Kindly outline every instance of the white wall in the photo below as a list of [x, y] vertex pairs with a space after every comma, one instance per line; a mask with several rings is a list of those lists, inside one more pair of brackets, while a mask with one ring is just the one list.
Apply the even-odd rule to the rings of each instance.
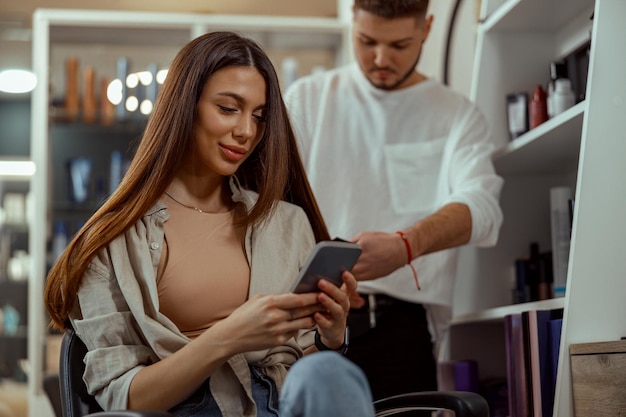
[[[455, 21], [455, 28], [452, 38], [449, 68], [449, 84], [451, 88], [469, 97], [473, 65], [476, 34], [479, 0], [462, 0]], [[449, 22], [456, 0], [430, 0], [429, 13], [434, 16], [433, 26], [430, 35], [425, 44], [420, 63], [418, 65], [419, 70], [429, 76], [443, 81], [444, 59], [446, 39], [448, 31]]]

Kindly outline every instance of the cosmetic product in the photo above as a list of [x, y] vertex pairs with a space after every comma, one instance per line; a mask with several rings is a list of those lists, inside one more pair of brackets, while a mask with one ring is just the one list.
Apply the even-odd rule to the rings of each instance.
[[65, 118], [69, 121], [73, 121], [78, 118], [79, 110], [79, 81], [78, 79], [79, 63], [78, 59], [74, 57], [69, 57], [65, 63], [65, 95], [64, 102]]
[[115, 119], [115, 106], [109, 99], [107, 95], [107, 91], [110, 83], [111, 83], [111, 79], [107, 77], [102, 77], [100, 80], [100, 97], [99, 101], [100, 115], [100, 121], [101, 125], [106, 126], [111, 126]]
[[531, 301], [530, 294], [530, 287], [528, 281], [528, 264], [529, 260], [526, 258], [515, 259], [514, 273], [515, 279], [515, 284], [513, 288], [513, 303], [516, 304], [523, 303]]
[[58, 220], [55, 222], [53, 238], [52, 247], [52, 251], [51, 255], [52, 259], [56, 261], [65, 249], [67, 245], [68, 241], [68, 237], [66, 225], [64, 221]]
[[19, 325], [20, 321], [20, 315], [17, 309], [10, 304], [6, 304], [3, 308], [3, 334], [10, 336], [15, 336], [18, 332]]
[[540, 253], [539, 260], [539, 265], [540, 263], [539, 272], [538, 283], [537, 300], [545, 300], [549, 299], [553, 297], [553, 291], [552, 287], [553, 281], [553, 262], [552, 260], [553, 256], [551, 251]]
[[570, 80], [566, 78], [556, 80], [555, 85], [555, 89], [552, 101], [553, 111], [555, 116], [563, 112], [571, 107], [575, 105], [575, 97], [573, 92], [571, 88], [571, 84]]
[[555, 187], [550, 189], [551, 230], [551, 235], [553, 259], [553, 276], [554, 282], [553, 289], [554, 297], [563, 297], [565, 293], [568, 268], [570, 245], [570, 202], [573, 197], [572, 189], [565, 186]]
[[530, 125], [530, 129], [534, 128], [538, 126], [542, 123], [548, 120], [547, 103], [547, 98], [545, 90], [543, 89], [541, 85], [536, 85], [535, 90], [529, 107]]
[[511, 141], [529, 130], [528, 113], [528, 94], [524, 92], [522, 93], [510, 94], [506, 96], [507, 104], [508, 125]]
[[30, 258], [28, 254], [25, 250], [15, 250], [13, 256], [9, 259], [8, 266], [7, 270], [9, 279], [13, 281], [24, 281], [28, 279], [29, 272]]
[[25, 195], [21, 193], [13, 192], [8, 192], [4, 194], [3, 201], [3, 205], [6, 223], [13, 224], [21, 224], [25, 223]]
[[554, 99], [555, 84], [556, 80], [563, 78], [567, 78], [567, 66], [565, 62], [559, 61], [555, 61], [550, 64], [550, 81], [548, 84], [547, 101], [547, 105], [548, 117], [551, 118], [555, 116], [553, 103]]
[[539, 246], [537, 242], [532, 242], [530, 245], [530, 256], [527, 262], [527, 284], [529, 287], [530, 301], [535, 301], [539, 300], [539, 285], [541, 270], [541, 264], [540, 257]]
[[97, 109], [95, 87], [96, 80], [95, 69], [92, 67], [86, 67], [83, 72], [83, 91], [81, 103], [82, 103], [82, 118], [84, 122], [90, 124], [95, 122]]
[[91, 159], [84, 157], [72, 158], [68, 163], [70, 178], [70, 196], [73, 201], [77, 203], [82, 203], [86, 202], [89, 195], [89, 188], [92, 164]]
[[112, 194], [117, 188], [121, 180], [122, 174], [122, 155], [120, 151], [116, 150], [111, 153], [110, 166], [109, 194]]

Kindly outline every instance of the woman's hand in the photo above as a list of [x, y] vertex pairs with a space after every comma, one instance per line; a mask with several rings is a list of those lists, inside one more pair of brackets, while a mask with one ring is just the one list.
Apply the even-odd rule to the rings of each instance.
[[344, 337], [347, 317], [350, 307], [349, 297], [356, 291], [357, 285], [357, 281], [352, 273], [345, 271], [342, 275], [343, 283], [340, 288], [336, 286], [328, 281], [323, 279], [318, 282], [318, 288], [322, 291], [316, 294], [318, 302], [323, 306], [323, 311], [316, 312], [313, 317], [318, 326], [318, 329], [322, 343], [331, 349], [338, 349], [344, 342]]
[[[311, 328], [315, 325], [314, 314], [328, 309], [318, 301], [319, 293], [295, 294], [267, 295], [255, 295], [234, 311], [226, 318], [217, 323], [199, 337], [204, 339], [213, 346], [217, 344], [224, 349], [223, 353], [226, 358], [238, 353], [266, 349], [284, 344], [287, 340], [296, 335], [299, 330]], [[334, 285], [327, 283], [330, 287]]]

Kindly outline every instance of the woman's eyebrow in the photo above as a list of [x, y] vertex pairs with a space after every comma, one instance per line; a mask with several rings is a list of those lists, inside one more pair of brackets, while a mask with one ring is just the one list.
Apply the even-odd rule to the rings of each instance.
[[[234, 99], [240, 104], [245, 104], [246, 101], [245, 98], [238, 94], [233, 92], [226, 91], [224, 92], [220, 92], [216, 94], [219, 96], [229, 97]], [[255, 111], [265, 109], [266, 105], [267, 104], [263, 103], [255, 108]]]

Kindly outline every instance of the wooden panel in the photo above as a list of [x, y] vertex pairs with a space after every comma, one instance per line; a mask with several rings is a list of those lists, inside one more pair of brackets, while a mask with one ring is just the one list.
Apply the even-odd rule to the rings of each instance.
[[[571, 364], [574, 410], [574, 415], [579, 417], [610, 416], [621, 415], [626, 408], [626, 354], [624, 350], [626, 342], [608, 342], [606, 343], [588, 343], [580, 345], [570, 345], [570, 352], [580, 352], [585, 354], [574, 354], [570, 356]], [[606, 352], [615, 352], [616, 348], [623, 351], [619, 353], [603, 353]], [[597, 353], [589, 354], [595, 350]]]
[[570, 346], [570, 355], [600, 354], [615, 353], [626, 353], [626, 340], [619, 340], [621, 341], [602, 342], [598, 342], [582, 343], [574, 344]]

